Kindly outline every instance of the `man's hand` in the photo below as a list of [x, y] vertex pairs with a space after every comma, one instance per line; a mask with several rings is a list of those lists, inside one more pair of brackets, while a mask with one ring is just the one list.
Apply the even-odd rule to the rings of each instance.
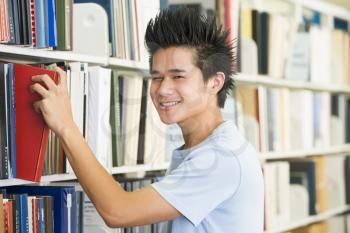
[[[67, 78], [66, 74], [61, 68], [55, 67], [54, 69], [59, 75], [58, 85], [47, 75], [38, 75], [32, 77], [32, 81], [37, 82], [30, 86], [31, 91], [37, 93], [42, 96], [41, 100], [34, 102], [34, 107], [37, 112], [41, 112], [48, 126], [60, 137], [62, 136], [65, 130], [72, 127], [76, 127], [73, 119], [71, 106], [70, 99], [68, 93], [67, 82]], [[45, 86], [41, 84], [42, 82]]]

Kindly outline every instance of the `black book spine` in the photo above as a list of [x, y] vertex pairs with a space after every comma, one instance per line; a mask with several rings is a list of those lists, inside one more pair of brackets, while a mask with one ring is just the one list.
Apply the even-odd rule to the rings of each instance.
[[145, 138], [146, 128], [146, 118], [152, 116], [147, 116], [147, 98], [148, 82], [145, 78], [143, 81], [142, 95], [141, 104], [140, 126], [139, 129], [139, 141], [138, 146], [137, 163], [139, 164], [143, 164], [144, 162], [144, 154], [145, 142], [146, 136]]
[[32, 38], [32, 32], [31, 27], [32, 29], [31, 11], [31, 7], [30, 0], [24, 0], [24, 21], [25, 23], [24, 28], [26, 37], [25, 44], [30, 45], [34, 44], [33, 43]]
[[261, 28], [260, 32], [261, 32], [260, 40], [261, 38], [260, 44], [259, 42], [260, 46], [258, 47], [259, 55], [259, 73], [264, 74], [268, 74], [268, 60], [269, 40], [269, 14], [265, 12], [262, 12], [260, 15]]
[[350, 156], [346, 156], [344, 165], [345, 167], [345, 180], [346, 196], [346, 204], [349, 205], [350, 203]]
[[10, 35], [10, 39], [9, 43], [11, 44], [15, 44], [15, 30], [14, 25], [13, 8], [13, 1], [11, 0], [7, 0], [8, 2], [8, 11], [9, 25]]
[[0, 64], [0, 106], [4, 106], [0, 108], [0, 148], [1, 170], [1, 179], [7, 179], [8, 177], [8, 160], [9, 156], [8, 151], [8, 135], [7, 127], [8, 129], [7, 114], [7, 84], [5, 74], [7, 67], [8, 66], [4, 64]]

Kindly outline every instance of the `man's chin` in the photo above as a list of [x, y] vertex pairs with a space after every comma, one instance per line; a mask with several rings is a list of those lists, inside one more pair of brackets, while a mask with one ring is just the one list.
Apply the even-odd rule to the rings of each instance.
[[160, 118], [163, 123], [167, 125], [175, 124], [179, 122], [174, 119], [170, 119], [165, 117], [162, 117]]

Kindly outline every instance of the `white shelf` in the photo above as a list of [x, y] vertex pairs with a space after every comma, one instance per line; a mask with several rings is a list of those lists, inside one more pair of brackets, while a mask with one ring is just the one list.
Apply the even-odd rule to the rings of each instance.
[[334, 216], [350, 211], [350, 206], [345, 206], [343, 207], [342, 207], [327, 211], [318, 215], [312, 216], [294, 223], [290, 224], [286, 226], [271, 230], [265, 231], [265, 233], [281, 233], [285, 232], [302, 227], [314, 223], [326, 220]]
[[77, 54], [70, 51], [56, 51], [44, 49], [35, 49], [31, 48], [0, 44], [0, 60], [13, 60], [27, 62], [43, 62], [45, 63], [59, 61], [78, 61], [105, 66], [108, 64], [108, 57], [101, 57], [81, 54]]
[[296, 89], [302, 90], [321, 91], [329, 92], [344, 93], [350, 93], [350, 87], [346, 87], [345, 85], [321, 84], [300, 81], [296, 81], [281, 79], [270, 77], [266, 75], [254, 75], [238, 74], [238, 76], [234, 78], [238, 85], [251, 85], [271, 87], [281, 88]]
[[261, 156], [262, 160], [271, 160], [284, 159], [299, 158], [311, 156], [322, 155], [326, 155], [339, 154], [346, 153], [350, 152], [350, 144], [346, 144], [344, 145], [334, 146], [326, 148], [320, 148], [308, 150], [303, 150], [280, 152], [269, 152], [261, 153]]
[[139, 172], [154, 171], [161, 170], [165, 170], [169, 167], [169, 163], [167, 162], [168, 163], [157, 164], [145, 165], [129, 166], [125, 166], [112, 168], [112, 169], [111, 173], [114, 174], [133, 173]]
[[133, 70], [138, 70], [144, 73], [149, 73], [149, 66], [146, 62], [145, 64], [143, 63], [131, 60], [120, 59], [118, 58], [111, 58], [113, 57], [109, 58], [108, 65], [113, 68], [125, 68]]
[[[117, 174], [135, 173], [140, 172], [154, 171], [161, 170], [165, 170], [168, 168], [169, 164], [168, 162], [166, 163], [148, 165], [124, 166], [112, 168], [111, 172], [110, 173], [114, 175]], [[40, 184], [44, 184], [52, 182], [58, 182], [62, 181], [75, 180], [77, 179], [75, 175], [73, 174], [57, 174], [53, 175], [43, 176], [41, 178]], [[7, 186], [21, 185], [28, 184], [33, 184], [34, 182], [24, 180], [20, 179], [3, 179], [5, 180], [0, 180], [0, 187]]]
[[[56, 174], [54, 175], [42, 176], [41, 179], [40, 183], [43, 184], [49, 183], [52, 182], [64, 181], [71, 180], [75, 180], [76, 178], [77, 177], [73, 174]], [[0, 180], [0, 188], [4, 186], [24, 185], [29, 184], [35, 184], [35, 182], [19, 179], [15, 178], [17, 179], [8, 179]]]
[[20, 179], [3, 179], [5, 180], [0, 180], [0, 188], [4, 186], [10, 186], [19, 185], [28, 184], [32, 184], [33, 182]]

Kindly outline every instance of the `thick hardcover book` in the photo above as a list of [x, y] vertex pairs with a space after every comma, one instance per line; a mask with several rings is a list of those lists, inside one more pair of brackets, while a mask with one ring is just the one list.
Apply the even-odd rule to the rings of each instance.
[[49, 130], [42, 116], [34, 110], [33, 103], [41, 98], [38, 94], [32, 94], [29, 88], [33, 83], [31, 79], [33, 75], [47, 74], [57, 83], [58, 76], [56, 72], [39, 68], [26, 65], [14, 64], [15, 94], [15, 106], [16, 110], [15, 114], [16, 140], [16, 166], [17, 178], [39, 182], [41, 177], [47, 144]]
[[70, 186], [11, 186], [6, 187], [7, 193], [17, 193], [15, 194], [27, 193], [28, 195], [43, 196], [53, 196], [53, 212], [54, 220], [53, 218], [54, 226], [54, 233], [76, 233], [76, 217], [76, 205], [72, 205], [72, 203], [76, 203], [76, 197], [75, 188]]

